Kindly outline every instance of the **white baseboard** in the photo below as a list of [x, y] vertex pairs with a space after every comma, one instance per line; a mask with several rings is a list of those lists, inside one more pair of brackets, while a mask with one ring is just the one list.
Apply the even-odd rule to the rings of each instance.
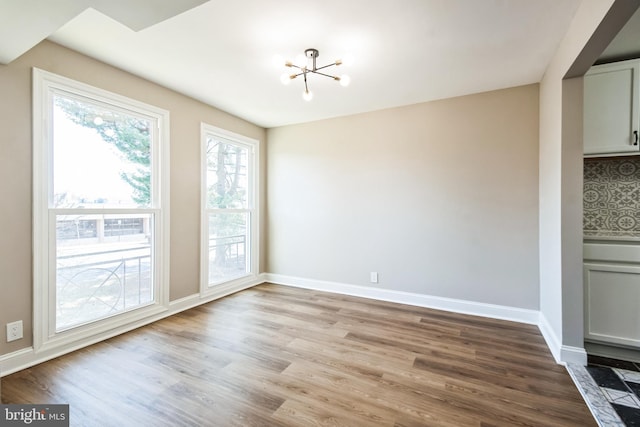
[[587, 366], [587, 353], [584, 348], [562, 345], [560, 339], [549, 324], [548, 320], [544, 314], [540, 312], [540, 320], [538, 324], [539, 329], [545, 340], [547, 345], [551, 352], [556, 362], [556, 363], [565, 365], [569, 363]]
[[541, 311], [539, 314], [539, 320], [538, 327], [542, 335], [556, 362], [556, 363], [562, 364], [561, 350], [562, 346], [559, 337], [555, 333], [553, 329], [550, 325], [545, 315]]
[[221, 286], [210, 293], [192, 295], [170, 302], [168, 310], [160, 314], [109, 332], [87, 342], [44, 354], [35, 353], [32, 347], [0, 356], [0, 377], [19, 371], [78, 349], [129, 331], [164, 318], [265, 282], [283, 285], [329, 292], [441, 310], [490, 318], [513, 321], [521, 323], [537, 325], [549, 348], [556, 362], [560, 364], [571, 363], [586, 365], [587, 357], [584, 348], [563, 346], [543, 314], [535, 310], [441, 297], [370, 287], [267, 273], [263, 273], [250, 280]]
[[331, 282], [274, 274], [267, 274], [266, 278], [268, 282], [290, 286], [342, 294], [398, 303], [459, 313], [537, 325], [539, 321], [539, 312], [535, 310], [524, 309], [512, 307], [441, 297], [370, 287]]
[[265, 275], [261, 274], [250, 279], [216, 287], [213, 291], [203, 295], [195, 294], [169, 302], [169, 309], [160, 313], [92, 337], [85, 341], [43, 352], [35, 352], [33, 346], [0, 356], [0, 377], [5, 376], [82, 348], [124, 333], [189, 309], [257, 285], [265, 282]]
[[587, 366], [587, 352], [584, 348], [562, 345], [560, 353], [561, 354], [559, 363], [564, 364], [572, 363], [573, 364], [578, 364], [583, 366]]
[[33, 357], [34, 351], [33, 347], [28, 347], [0, 356], [0, 377], [13, 373], [25, 368], [35, 365], [36, 363], [29, 364]]

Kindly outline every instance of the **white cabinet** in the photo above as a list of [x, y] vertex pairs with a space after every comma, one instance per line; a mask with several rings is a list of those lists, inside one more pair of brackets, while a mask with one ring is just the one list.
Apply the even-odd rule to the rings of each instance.
[[585, 263], [584, 268], [585, 294], [585, 340], [609, 343], [636, 347], [640, 347], [640, 266], [634, 265], [596, 264]]
[[640, 92], [640, 60], [632, 60], [594, 66], [587, 72], [584, 78], [584, 114], [583, 129], [584, 151], [585, 155], [609, 155], [629, 153], [640, 153], [638, 141], [640, 126], [639, 104]]
[[596, 242], [584, 242], [584, 313], [585, 317], [584, 328], [585, 341], [613, 344], [640, 348], [640, 242], [614, 241], [608, 243]]

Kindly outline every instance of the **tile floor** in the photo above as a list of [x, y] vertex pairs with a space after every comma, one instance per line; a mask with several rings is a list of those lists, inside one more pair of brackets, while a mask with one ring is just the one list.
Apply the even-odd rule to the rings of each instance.
[[586, 370], [597, 385], [604, 396], [625, 426], [640, 426], [640, 363], [612, 359], [596, 356], [589, 356]]

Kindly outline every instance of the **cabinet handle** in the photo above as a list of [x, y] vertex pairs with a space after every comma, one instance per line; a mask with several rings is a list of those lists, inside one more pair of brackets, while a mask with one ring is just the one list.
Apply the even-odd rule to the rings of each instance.
[[638, 137], [639, 139], [638, 131], [636, 130], [633, 132], [634, 136], [634, 141], [633, 145], [636, 146], [638, 145]]

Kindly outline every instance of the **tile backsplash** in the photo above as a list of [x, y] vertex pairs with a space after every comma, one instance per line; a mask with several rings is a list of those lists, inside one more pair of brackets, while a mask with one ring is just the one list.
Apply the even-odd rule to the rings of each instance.
[[622, 235], [640, 235], [640, 155], [620, 158], [604, 158], [584, 159], [584, 180], [583, 203], [584, 212], [583, 227], [585, 234]]

